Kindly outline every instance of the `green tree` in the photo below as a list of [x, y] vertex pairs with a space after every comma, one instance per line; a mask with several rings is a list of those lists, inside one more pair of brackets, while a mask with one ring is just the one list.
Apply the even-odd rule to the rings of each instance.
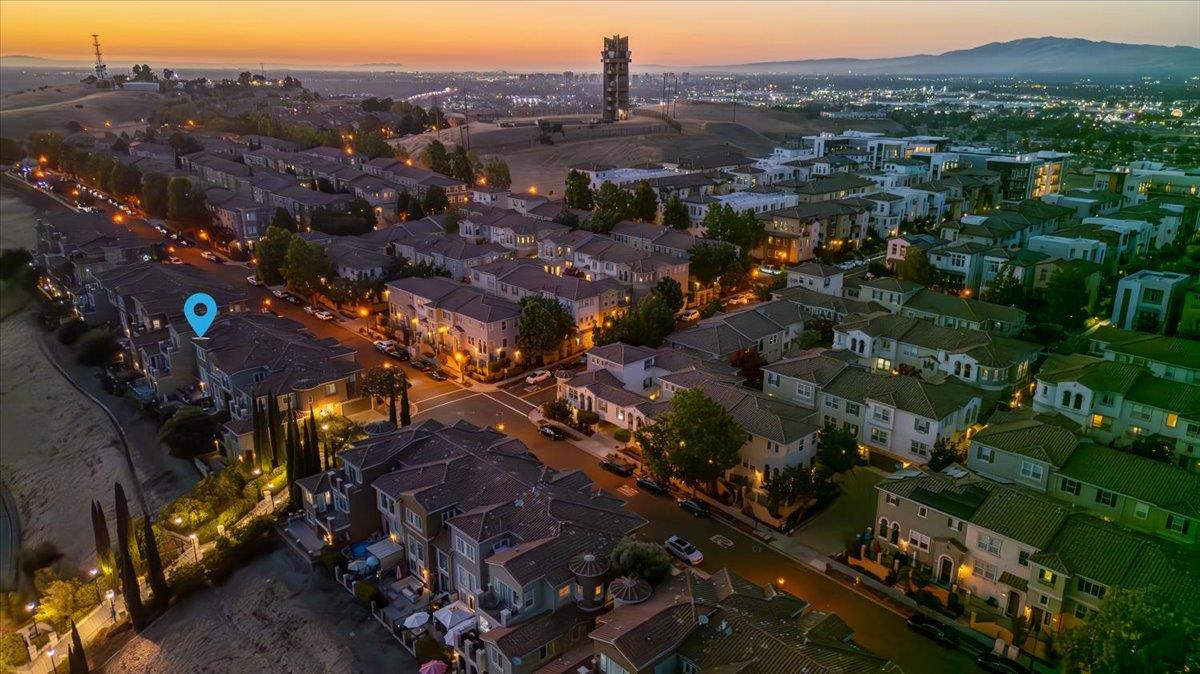
[[765, 487], [769, 508], [772, 513], [778, 513], [781, 506], [786, 506], [797, 502], [814, 499], [819, 496], [824, 478], [822, 472], [815, 468], [809, 468], [801, 464], [784, 467], [777, 475], [771, 476]]
[[408, 384], [405, 374], [400, 368], [384, 367], [372, 367], [365, 373], [359, 389], [366, 395], [383, 399], [388, 401], [389, 419], [395, 426], [400, 427], [399, 411], [397, 407], [397, 395], [406, 400]]
[[528, 354], [534, 357], [549, 353], [556, 353], [565, 341], [575, 331], [575, 322], [569, 311], [556, 298], [531, 295], [521, 300], [520, 305], [521, 309], [518, 324], [517, 346]]
[[168, 445], [173, 456], [189, 459], [205, 454], [213, 449], [213, 442], [220, 425], [215, 417], [207, 414], [199, 407], [191, 406], [182, 406], [164, 423], [159, 432], [159, 439]]
[[176, 176], [169, 181], [168, 188], [168, 198], [167, 215], [168, 219], [188, 223], [202, 223], [210, 219], [205, 204], [206, 202], [203, 191], [194, 188], [188, 177]]
[[680, 285], [675, 279], [668, 277], [664, 277], [656, 284], [654, 292], [658, 293], [663, 299], [673, 314], [678, 312], [684, 307], [684, 299], [683, 290]]
[[632, 218], [643, 222], [654, 222], [657, 216], [658, 206], [657, 196], [648, 181], [643, 180], [638, 183], [633, 194], [630, 205], [630, 213]]
[[952, 442], [945, 438], [939, 438], [935, 443], [932, 450], [928, 464], [929, 468], [935, 471], [940, 471], [951, 464], [956, 462], [965, 463], [965, 453], [961, 452]]
[[596, 192], [593, 198], [595, 209], [598, 213], [607, 213], [617, 221], [628, 219], [633, 215], [633, 199], [629, 192], [606, 180]]
[[88, 674], [89, 668], [85, 651], [74, 620], [71, 620], [71, 643], [68, 648], [69, 674]]
[[697, 280], [706, 285], [722, 280], [725, 275], [734, 270], [739, 277], [745, 273], [741, 266], [739, 253], [733, 246], [726, 243], [701, 243], [692, 248], [690, 252], [690, 272]]
[[450, 167], [449, 176], [468, 185], [473, 185], [475, 182], [475, 168], [464, 147], [460, 145], [456, 145], [450, 155], [449, 159]]
[[266, 284], [278, 284], [283, 280], [282, 271], [287, 253], [292, 241], [297, 238], [286, 229], [271, 225], [256, 244], [257, 270], [257, 277]]
[[309, 298], [321, 292], [325, 283], [334, 276], [332, 267], [322, 246], [310, 243], [298, 237], [293, 237], [288, 246], [280, 272], [288, 287], [301, 295]]
[[30, 156], [38, 160], [41, 165], [51, 167], [59, 167], [63, 154], [63, 146], [61, 136], [53, 131], [30, 134], [28, 149]]
[[116, 568], [114, 562], [110, 536], [103, 508], [99, 501], [94, 500], [92, 504], [92, 516], [93, 534], [97, 556], [98, 566], [105, 575], [111, 577]]
[[640, 541], [631, 536], [624, 536], [614, 547], [610, 555], [610, 562], [613, 573], [617, 576], [628, 576], [643, 579], [653, 587], [658, 585], [670, 574], [671, 560], [666, 550], [660, 544], [650, 541]]
[[595, 337], [596, 344], [601, 345], [616, 342], [622, 342], [637, 346], [646, 346], [657, 348], [674, 327], [675, 317], [666, 299], [656, 292], [651, 292], [622, 316], [613, 322], [609, 327], [600, 329]]
[[445, 190], [439, 186], [433, 185], [427, 189], [421, 202], [421, 208], [427, 214], [436, 214], [441, 213], [448, 209], [450, 204]]
[[914, 246], [910, 246], [905, 255], [904, 259], [896, 263], [896, 275], [900, 280], [914, 282], [923, 286], [929, 286], [935, 280], [935, 270], [924, 251]]
[[666, 467], [670, 474], [662, 477], [674, 477], [692, 486], [712, 482], [740, 462], [740, 450], [746, 439], [746, 432], [726, 409], [696, 388], [678, 392], [671, 400], [671, 410], [660, 415], [654, 423], [643, 427], [635, 434], [644, 454], [648, 456], [651, 452], [664, 454], [652, 459], [657, 465]]
[[121, 346], [112, 335], [102, 328], [95, 328], [86, 333], [77, 340], [74, 345], [74, 350], [77, 362], [83, 365], [96, 366], [109, 364], [117, 358], [122, 352]]
[[433, 140], [425, 149], [421, 156], [422, 163], [430, 170], [444, 175], [449, 176], [451, 172], [449, 155], [445, 147], [440, 141]]
[[149, 624], [150, 617], [142, 603], [140, 587], [135, 570], [130, 542], [131, 524], [126, 496], [121, 482], [115, 482], [114, 487], [118, 547], [117, 554], [121, 580], [122, 594], [134, 629], [139, 632]]
[[457, 235], [460, 230], [460, 226], [462, 218], [461, 212], [456, 208], [449, 208], [442, 220], [442, 226], [445, 233], [449, 235]]
[[510, 189], [512, 181], [509, 167], [505, 161], [499, 158], [493, 158], [486, 163], [483, 170], [483, 176], [487, 184], [494, 187], [502, 189]]
[[1183, 600], [1160, 587], [1123, 588], [1113, 586], [1108, 591], [1098, 612], [1081, 625], [1065, 631], [1057, 644], [1066, 661], [1093, 674], [1130, 674], [1195, 671], [1200, 670], [1200, 607], [1194, 602]]
[[593, 196], [587, 174], [576, 170], [570, 170], [565, 181], [564, 201], [569, 208], [581, 210], [593, 210]]
[[144, 555], [146, 562], [146, 570], [147, 582], [153, 593], [153, 599], [160, 613], [169, 607], [172, 593], [166, 578], [152, 524], [149, 517], [143, 517], [143, 539]]
[[1024, 305], [1026, 298], [1024, 283], [1014, 274], [1010, 266], [1006, 264], [1001, 266], [996, 276], [985, 291], [980, 295], [980, 299], [996, 304], [1017, 307]]
[[291, 232], [297, 232], [297, 224], [295, 219], [287, 209], [279, 205], [275, 210], [269, 226], [279, 228]]
[[421, 219], [425, 217], [425, 213], [418, 198], [414, 197], [405, 190], [400, 192], [397, 199], [396, 212], [401, 221], [412, 221]]
[[687, 208], [682, 202], [677, 193], [673, 193], [664, 205], [662, 219], [662, 224], [669, 227], [680, 230], [687, 230], [690, 226], [690, 217]]
[[393, 149], [377, 131], [360, 132], [355, 134], [353, 142], [353, 149], [356, 155], [369, 158], [388, 157], [393, 157], [394, 153]]
[[1067, 330], [1072, 331], [1082, 328], [1088, 315], [1089, 294], [1086, 290], [1087, 282], [1087, 273], [1081, 269], [1069, 266], [1054, 273], [1047, 284], [1043, 296], [1043, 309], [1040, 314], [1052, 318], [1051, 322], [1057, 323]]
[[167, 216], [169, 203], [168, 188], [169, 178], [165, 175], [154, 171], [143, 176], [141, 190], [141, 205], [146, 212], [153, 217], [163, 218]]
[[827, 423], [819, 433], [819, 439], [817, 457], [820, 463], [834, 473], [840, 473], [848, 470], [859, 464], [859, 455], [857, 438], [848, 428], [839, 427], [832, 423]]
[[4, 137], [0, 137], [0, 163], [12, 164], [17, 162], [24, 157], [24, 151], [21, 143], [13, 139]]

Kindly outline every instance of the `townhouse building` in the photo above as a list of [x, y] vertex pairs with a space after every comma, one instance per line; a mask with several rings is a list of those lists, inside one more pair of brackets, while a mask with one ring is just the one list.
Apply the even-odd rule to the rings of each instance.
[[949, 378], [986, 391], [1020, 394], [1032, 378], [1032, 370], [1043, 349], [1041, 345], [970, 329], [939, 327], [929, 320], [882, 313], [845, 321], [834, 328], [833, 350], [847, 349], [857, 356], [860, 365], [883, 372], [904, 371], [934, 382]]
[[771, 362], [780, 358], [803, 333], [808, 314], [802, 306], [788, 299], [777, 299], [759, 305], [702, 319], [697, 324], [672, 333], [665, 338], [665, 343], [675, 348], [687, 350], [709, 360], [737, 363], [754, 353], [762, 361]]
[[710, 209], [728, 206], [738, 213], [750, 212], [757, 214], [794, 206], [800, 201], [796, 194], [780, 190], [775, 187], [761, 186], [724, 194], [699, 194], [690, 196], [682, 200], [693, 223], [701, 223]]
[[517, 326], [521, 307], [513, 302], [487, 294], [482, 290], [442, 277], [424, 278], [412, 277], [388, 282], [389, 318], [393, 326], [412, 336], [410, 346], [418, 346], [434, 353], [451, 357], [460, 354], [474, 367], [480, 369], [494, 369], [507, 363], [523, 361], [517, 342]]
[[602, 326], [605, 321], [616, 317], [624, 305], [625, 289], [613, 279], [606, 278], [590, 281], [571, 276], [555, 275], [545, 271], [535, 260], [501, 260], [473, 268], [471, 272], [471, 285], [488, 293], [519, 304], [524, 298], [532, 296], [550, 298], [559, 302], [570, 314], [575, 324], [574, 349], [591, 347], [592, 330]]
[[862, 303], [871, 302], [893, 313], [899, 313], [903, 305], [917, 293], [923, 290], [924, 286], [912, 281], [907, 281], [885, 276], [867, 280], [859, 280], [856, 298]]
[[836, 250], [847, 246], [853, 248], [860, 246], [869, 228], [870, 210], [868, 206], [841, 200], [832, 200], [798, 205], [765, 213], [761, 218], [767, 231], [758, 257], [776, 264], [788, 266], [813, 259], [818, 248], [828, 247]]
[[[662, 279], [670, 278], [679, 283], [682, 289], [688, 289], [690, 263], [687, 259], [656, 253], [622, 244], [606, 237], [589, 236], [575, 237], [560, 233], [566, 243], [565, 248], [550, 244], [541, 248], [554, 252], [561, 250], [569, 251], [570, 258], [561, 258], [561, 266], [566, 274], [568, 268], [582, 274], [585, 280], [593, 281], [605, 278], [613, 279], [628, 289], [632, 300], [639, 299], [653, 290]], [[553, 262], [555, 258], [548, 258], [546, 262]]]
[[1200, 384], [1200, 342], [1190, 339], [1123, 330], [1112, 326], [1102, 325], [1086, 333], [1089, 354], [1120, 363], [1129, 363], [1146, 368], [1156, 377], [1192, 384]]
[[857, 364], [853, 353], [835, 351], [823, 352], [814, 351], [763, 366], [764, 376], [763, 391], [769, 396], [813, 409], [821, 415], [821, 426], [832, 424], [852, 431], [873, 460], [881, 464], [925, 464], [938, 440], [958, 444], [979, 418], [983, 398], [978, 391], [954, 381], [930, 382], [914, 376], [877, 374]]
[[1143, 269], [1120, 278], [1117, 285], [1111, 321], [1114, 326], [1127, 330], [1173, 333], [1179, 321], [1185, 292], [1192, 279], [1190, 275], [1184, 273]]
[[493, 208], [486, 211], [473, 209], [464, 216], [459, 225], [459, 235], [469, 240], [474, 239], [479, 242], [494, 243], [512, 251], [513, 255], [519, 257], [535, 257], [538, 251], [538, 241], [554, 233], [569, 229], [560, 224], [534, 218], [506, 209]]
[[839, 297], [843, 297], [844, 271], [837, 267], [817, 262], [807, 262], [787, 269], [787, 287], [803, 287], [818, 293]]
[[155, 246], [135, 234], [128, 228], [113, 222], [106, 214], [73, 213], [54, 214], [37, 220], [35, 226], [37, 238], [34, 251], [34, 261], [44, 269], [49, 279], [63, 290], [71, 294], [76, 310], [86, 317], [94, 311], [88, 293], [71, 293], [90, 275], [123, 266], [159, 258]]
[[1175, 464], [1195, 471], [1200, 460], [1200, 386], [1155, 376], [1142, 366], [1080, 354], [1050, 356], [1036, 375], [1036, 388], [1033, 398], [1033, 407], [1036, 411], [1061, 414], [1080, 426], [1100, 442], [1126, 446], [1137, 441], [1161, 443], [1173, 453]]
[[[195, 356], [198, 385], [208, 409], [229, 417], [221, 428], [221, 439], [228, 459], [253, 453], [253, 407], [256, 401], [264, 405], [268, 396], [275, 395], [280, 409], [303, 415], [310, 410], [319, 416], [344, 415], [357, 411], [361, 397], [359, 386], [360, 364], [355, 350], [342, 344], [332, 337], [318, 338], [294, 320], [252, 311], [219, 315], [203, 338], [190, 340]], [[175, 321], [170, 328], [181, 347], [185, 347]]]
[[[862, 300], [845, 297], [838, 297], [818, 292], [802, 286], [794, 286], [772, 291], [772, 300], [786, 299], [806, 312], [811, 319], [818, 321], [840, 322], [848, 316], [856, 314], [865, 314], [885, 309], [882, 305], [870, 300]], [[844, 286], [843, 293], [850, 294], [853, 286]]]
[[714, 245], [724, 243], [718, 241], [694, 236], [684, 231], [650, 223], [635, 222], [626, 220], [616, 224], [610, 234], [612, 240], [640, 250], [649, 251], [656, 254], [685, 259], [690, 259], [690, 250], [699, 244], [710, 244]]
[[921, 289], [912, 294], [900, 308], [900, 314], [904, 316], [928, 319], [940, 326], [981, 330], [995, 333], [1005, 336], [1015, 335], [1024, 327], [1027, 313], [1021, 309], [987, 302], [975, 299], [943, 294], [927, 289]]
[[84, 285], [94, 311], [92, 320], [111, 323], [119, 327], [124, 336], [121, 340], [126, 363], [145, 374], [150, 384], [148, 395], [161, 402], [171, 397], [186, 397], [186, 389], [195, 385], [195, 351], [188, 346], [195, 333], [183, 315], [184, 302], [194, 293], [203, 292], [212, 297], [220, 314], [241, 312], [247, 309], [247, 293], [218, 280], [196, 268], [145, 262], [92, 273]]

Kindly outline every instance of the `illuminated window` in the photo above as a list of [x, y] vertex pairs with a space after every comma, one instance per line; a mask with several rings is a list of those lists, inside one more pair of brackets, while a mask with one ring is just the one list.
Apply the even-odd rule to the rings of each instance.
[[1173, 412], [1169, 412], [1166, 417], [1166, 426], [1169, 428], [1176, 428], [1178, 420], [1178, 415]]

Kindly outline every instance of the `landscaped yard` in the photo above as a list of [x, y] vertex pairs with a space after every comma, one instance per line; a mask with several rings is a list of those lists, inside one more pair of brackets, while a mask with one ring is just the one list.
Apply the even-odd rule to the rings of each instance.
[[882, 472], [867, 466], [858, 466], [840, 476], [837, 481], [843, 492], [826, 509], [802, 525], [792, 537], [824, 554], [835, 554], [845, 550], [847, 542], [854, 536], [863, 532], [874, 520], [877, 496], [875, 485], [885, 477]]

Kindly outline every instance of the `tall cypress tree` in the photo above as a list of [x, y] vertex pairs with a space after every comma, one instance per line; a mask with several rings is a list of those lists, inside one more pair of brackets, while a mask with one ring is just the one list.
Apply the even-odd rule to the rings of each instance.
[[106, 574], [112, 574], [117, 570], [114, 562], [110, 536], [102, 506], [98, 501], [93, 501], [92, 508], [92, 521], [95, 544], [99, 566], [104, 569]]
[[291, 504], [297, 504], [298, 500], [294, 491], [294, 483], [297, 478], [297, 469], [299, 466], [299, 459], [297, 455], [298, 443], [292, 430], [292, 425], [287, 426], [286, 441], [285, 443], [287, 456], [286, 465], [286, 477], [288, 492]]
[[71, 644], [68, 648], [68, 656], [69, 670], [70, 674], [87, 674], [89, 670], [85, 651], [74, 620], [71, 620]]
[[283, 424], [277, 398], [273, 391], [268, 392], [267, 413], [270, 432], [271, 454], [273, 467], [277, 467], [282, 462], [284, 447]]
[[389, 419], [394, 427], [398, 427], [397, 408], [396, 375], [389, 371], [390, 376], [388, 382], [389, 404]]
[[169, 606], [172, 593], [166, 579], [153, 530], [149, 516], [143, 518], [145, 545], [144, 549], [147, 566], [147, 577], [148, 583], [153, 593], [153, 599], [160, 612], [166, 610]]
[[265, 449], [266, 444], [264, 441], [264, 421], [260, 405], [257, 398], [252, 398], [252, 436], [254, 456], [253, 464], [261, 469], [269, 471], [269, 467], [264, 465]]
[[121, 483], [117, 482], [114, 489], [115, 495], [115, 508], [116, 512], [119, 562], [122, 585], [122, 591], [132, 624], [136, 631], [141, 631], [148, 623], [146, 612], [141, 600], [140, 589], [130, 549], [130, 520], [127, 500]]
[[401, 388], [400, 423], [400, 427], [408, 427], [411, 423], [411, 409], [408, 394], [408, 384], [406, 375], [401, 374], [400, 382]]

